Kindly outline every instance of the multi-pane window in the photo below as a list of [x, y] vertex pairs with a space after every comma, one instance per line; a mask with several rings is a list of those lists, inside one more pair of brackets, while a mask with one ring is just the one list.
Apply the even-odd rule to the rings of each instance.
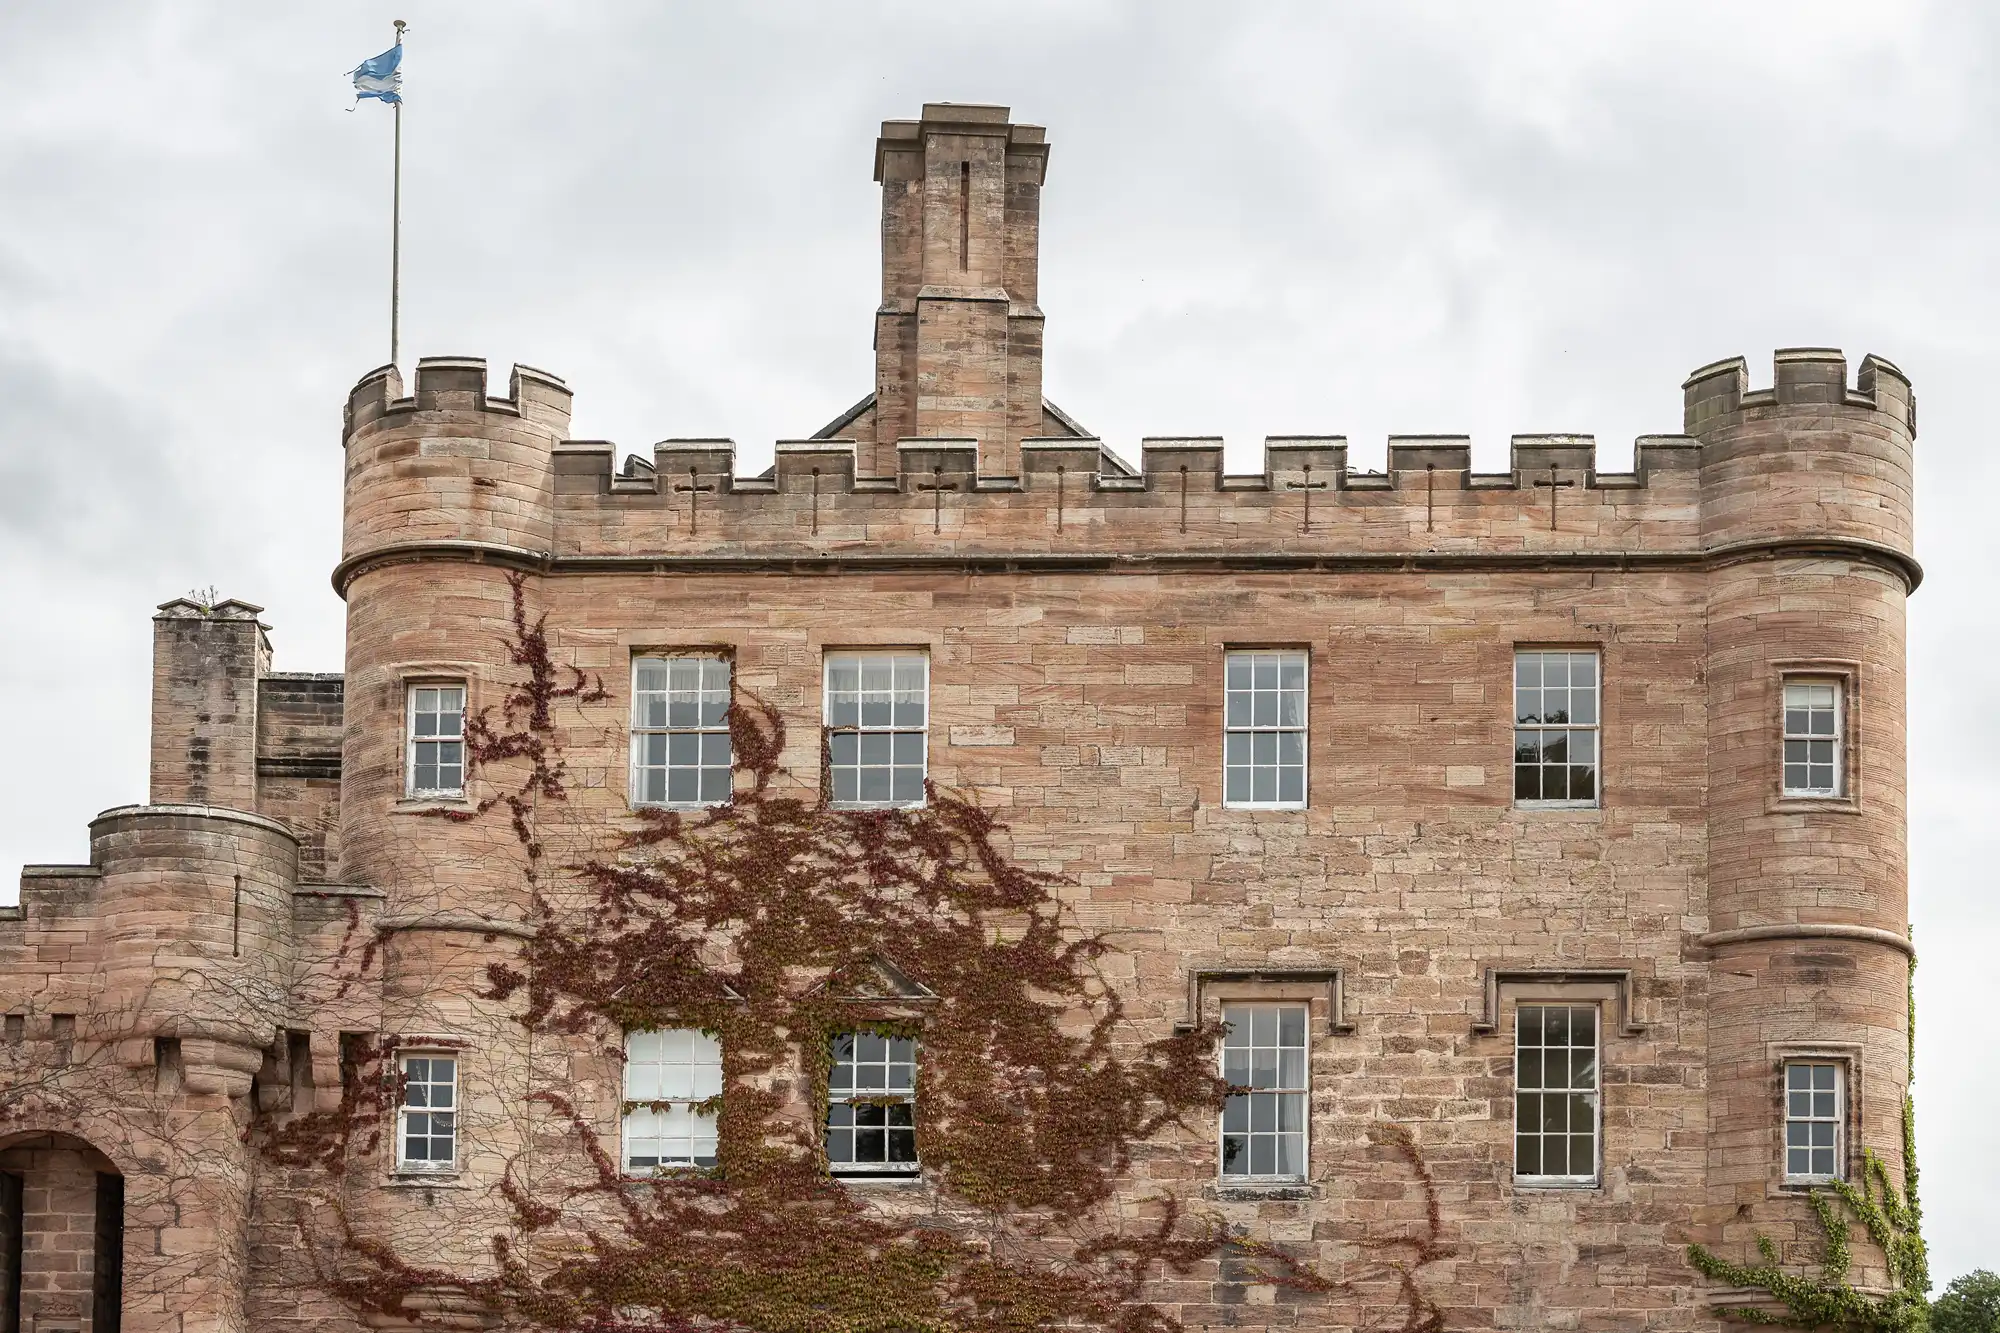
[[1225, 804], [1232, 806], [1302, 806], [1306, 803], [1307, 655], [1301, 651], [1234, 651], [1225, 656]]
[[722, 1093], [721, 1047], [716, 1036], [694, 1029], [638, 1030], [627, 1034], [624, 1086], [623, 1147], [625, 1171], [640, 1174], [670, 1167], [708, 1167], [716, 1164], [717, 1118], [712, 1101]]
[[1270, 1177], [1303, 1178], [1307, 1170], [1307, 1120], [1308, 1098], [1307, 1049], [1308, 1010], [1305, 1005], [1249, 1004], [1223, 1006], [1222, 1075], [1230, 1090], [1223, 1109], [1221, 1139], [1221, 1174], [1225, 1177]]
[[926, 770], [927, 659], [919, 654], [882, 654], [829, 655], [825, 665], [825, 713], [834, 804], [845, 807], [922, 805]]
[[1785, 1064], [1785, 1176], [1788, 1181], [1819, 1182], [1840, 1178], [1843, 1116], [1842, 1069], [1838, 1063], [1798, 1061]]
[[1599, 1076], [1597, 1007], [1590, 1005], [1517, 1005], [1515, 1176], [1520, 1180], [1568, 1183], [1595, 1183], [1598, 1174]]
[[1787, 795], [1836, 796], [1840, 793], [1842, 731], [1840, 687], [1836, 682], [1825, 680], [1791, 680], [1784, 683], [1783, 718], [1783, 788]]
[[452, 1170], [456, 1165], [457, 1057], [439, 1054], [412, 1054], [401, 1057], [403, 1086], [399, 1118], [399, 1167], [410, 1170]]
[[730, 662], [718, 656], [686, 656], [669, 658], [638, 657], [634, 664], [632, 728], [632, 789], [634, 803], [685, 806], [719, 804], [730, 799], [732, 751], [727, 719], [730, 697]]
[[410, 686], [408, 699], [407, 756], [407, 794], [414, 796], [459, 795], [464, 789], [464, 726], [465, 688], [461, 685], [425, 685]]
[[1599, 797], [1599, 679], [1597, 654], [1589, 651], [1517, 651], [1515, 665], [1515, 798], [1522, 803], [1595, 805]]
[[843, 1034], [834, 1039], [828, 1087], [827, 1156], [831, 1170], [849, 1173], [911, 1173], [918, 1169], [914, 1118], [916, 1098], [916, 1040], [864, 1032]]

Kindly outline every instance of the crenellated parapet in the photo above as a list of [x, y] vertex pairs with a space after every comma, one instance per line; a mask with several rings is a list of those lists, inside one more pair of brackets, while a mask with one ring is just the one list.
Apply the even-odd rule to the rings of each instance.
[[486, 364], [478, 358], [426, 358], [417, 365], [414, 394], [404, 396], [401, 376], [393, 365], [376, 369], [363, 378], [348, 396], [344, 435], [346, 458], [343, 555], [348, 558], [387, 546], [416, 541], [460, 541], [531, 550], [548, 550], [552, 540], [552, 456], [555, 445], [568, 432], [570, 392], [560, 379], [531, 367], [515, 366], [504, 399], [486, 394]]
[[1130, 559], [1273, 562], [1677, 560], [1833, 542], [1917, 579], [1907, 537], [1911, 400], [1906, 379], [1879, 357], [1864, 361], [1858, 386], [1849, 388], [1838, 352], [1780, 351], [1774, 388], [1750, 391], [1741, 358], [1705, 367], [1686, 382], [1688, 434], [1641, 436], [1628, 471], [1600, 469], [1595, 438], [1579, 434], [1515, 435], [1506, 472], [1475, 472], [1466, 436], [1392, 436], [1383, 472], [1355, 470], [1341, 435], [1270, 437], [1258, 472], [1229, 473], [1218, 437], [1146, 438], [1136, 467], [1093, 437], [1049, 436], [1022, 440], [1017, 472], [984, 473], [976, 437], [908, 437], [894, 442], [892, 472], [875, 474], [882, 450], [846, 437], [780, 441], [765, 472], [741, 476], [732, 440], [674, 438], [625, 457], [612, 442], [566, 439], [569, 390], [548, 374], [517, 366], [508, 398], [487, 397], [483, 362], [454, 358], [420, 362], [415, 394], [404, 398], [391, 368], [370, 373], [349, 400], [347, 552], [335, 584], [380, 561], [447, 554], [540, 566], [566, 561], [725, 565], [807, 561], [898, 562]]
[[1863, 360], [1854, 386], [1848, 385], [1845, 356], [1836, 349], [1798, 348], [1777, 351], [1771, 389], [1749, 390], [1745, 361], [1735, 357], [1696, 370], [1684, 384], [1686, 430], [1702, 442], [1703, 500], [1702, 533], [1707, 548], [1759, 543], [1790, 535], [1816, 535], [1884, 546], [1906, 557], [1912, 553], [1912, 447], [1916, 424], [1915, 401], [1907, 377], [1890, 362], [1871, 355]]

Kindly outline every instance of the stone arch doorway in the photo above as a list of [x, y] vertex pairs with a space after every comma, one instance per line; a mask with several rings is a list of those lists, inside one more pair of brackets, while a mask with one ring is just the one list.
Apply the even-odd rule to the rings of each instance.
[[124, 1236], [124, 1177], [109, 1158], [84, 1140], [58, 1131], [13, 1136], [0, 1142], [0, 1333], [121, 1333]]

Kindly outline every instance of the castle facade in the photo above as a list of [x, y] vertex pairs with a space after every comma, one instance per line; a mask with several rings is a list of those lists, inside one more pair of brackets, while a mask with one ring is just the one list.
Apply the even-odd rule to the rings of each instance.
[[[731, 1114], [769, 1116], [757, 1143], [806, 1162], [894, 1247], [934, 1226], [969, 1245], [1005, 1184], [970, 1181], [974, 1062], [938, 1067], [977, 969], [878, 929], [843, 963], [837, 911], [759, 973], [751, 919], [679, 935], [650, 856], [698, 856], [821, 818], [886, 847], [942, 810], [979, 863], [953, 881], [1042, 886], [977, 918], [992, 949], [1053, 923], [1102, 944], [1048, 1032], [1103, 1032], [1077, 1069], [1165, 1067], [1195, 1045], [1217, 1087], [1110, 1148], [1062, 1116], [1067, 1079], [1013, 1079], [1058, 1184], [1071, 1151], [1109, 1182], [1086, 1200], [1028, 1205], [1006, 1262], [1132, 1276], [1111, 1304], [1195, 1328], [1711, 1329], [1758, 1296], [1699, 1276], [1686, 1246], [1753, 1263], [1760, 1234], [1790, 1263], [1818, 1262], [1810, 1190], [1903, 1159], [1910, 1020], [1904, 745], [1914, 397], [1890, 362], [1784, 349], [1765, 388], [1733, 357], [1686, 378], [1683, 432], [1641, 438], [1630, 473], [1599, 473], [1589, 437], [1516, 435], [1506, 473], [1475, 473], [1465, 438], [1394, 437], [1385, 473], [1352, 471], [1340, 436], [1271, 438], [1258, 474], [1226, 474], [1219, 439], [1147, 439], [1135, 468], [1042, 395], [1037, 223], [1049, 145], [1001, 108], [942, 104], [881, 128], [883, 279], [873, 392], [751, 477], [725, 440], [667, 440], [641, 456], [570, 436], [570, 389], [524, 365], [496, 398], [480, 360], [437, 357], [364, 375], [346, 403], [343, 549], [331, 575], [349, 617], [342, 674], [273, 673], [260, 607], [173, 600], [155, 618], [151, 800], [93, 820], [89, 865], [30, 865], [0, 927], [0, 1330], [53, 1333], [460, 1327], [685, 1328], [649, 1308], [722, 1310], [632, 1247], [619, 1268], [656, 1274], [619, 1297], [591, 1270], [660, 1179], [707, 1181], [709, 1209], [731, 1197]], [[915, 906], [952, 853], [912, 833], [899, 863], [826, 871]], [[1089, 1226], [1211, 1244], [1127, 1270], [1071, 1244]], [[731, 1034], [787, 999], [860, 1018]], [[966, 1281], [945, 1300], [976, 1328], [1009, 1303]], [[749, 1297], [708, 1326], [792, 1328]], [[1884, 1282], [1882, 1257], [1859, 1246], [1857, 1281]], [[688, 1214], [649, 1245], [697, 1244]], [[760, 826], [705, 823], [735, 800]], [[712, 889], [719, 852], [680, 891]]]

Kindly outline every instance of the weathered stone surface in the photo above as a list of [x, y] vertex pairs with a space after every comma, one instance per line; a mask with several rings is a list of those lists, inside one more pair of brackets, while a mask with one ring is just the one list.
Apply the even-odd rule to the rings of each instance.
[[[557, 660], [601, 676], [609, 697], [558, 706], [572, 830], [626, 826], [631, 657], [683, 647], [728, 651], [740, 683], [788, 719], [787, 780], [817, 791], [822, 655], [858, 645], [927, 651], [931, 667], [930, 776], [1003, 812], [1014, 857], [1060, 876], [1079, 920], [1121, 946], [1102, 966], [1142, 1041], [1233, 994], [1313, 1003], [1311, 1180], [1277, 1191], [1220, 1187], [1211, 1127], [1170, 1128], [1139, 1149], [1120, 1211], [1139, 1218], [1162, 1192], [1327, 1266], [1424, 1221], [1405, 1166], [1369, 1135], [1386, 1121], [1410, 1130], [1436, 1178], [1450, 1254], [1422, 1276], [1453, 1328], [1715, 1329], [1719, 1323], [1681, 1249], [1697, 1239], [1742, 1257], [1760, 1230], [1809, 1255], [1809, 1210], [1780, 1180], [1780, 1059], [1803, 1050], [1847, 1060], [1855, 1085], [1848, 1144], [1898, 1162], [1905, 1065], [1904, 600], [1910, 588], [1911, 393], [1898, 371], [1871, 357], [1851, 389], [1837, 352], [1780, 352], [1773, 389], [1749, 391], [1740, 360], [1690, 377], [1683, 434], [1642, 441], [1633, 475], [1597, 474], [1589, 439], [1517, 436], [1508, 474], [1475, 475], [1461, 439], [1397, 439], [1386, 475], [1350, 473], [1340, 438], [1271, 440], [1261, 475], [1224, 476], [1218, 441], [1151, 440], [1134, 470], [1040, 399], [1041, 314], [1034, 281], [1044, 138], [997, 108], [935, 106], [882, 128], [883, 280], [874, 393], [816, 440], [784, 443], [766, 477], [737, 477], [726, 441], [669, 441], [628, 467], [610, 444], [567, 440], [570, 391], [550, 374], [518, 367], [507, 399], [488, 398], [484, 363], [453, 357], [370, 373], [348, 400], [341, 590], [349, 603], [345, 676], [276, 676], [254, 606], [168, 603], [155, 623], [153, 802], [96, 821], [89, 867], [29, 867], [20, 910], [0, 920], [0, 1106], [0, 1168], [24, 1178], [27, 1297], [90, 1328], [87, 1174], [125, 1180], [125, 1329], [359, 1328], [304, 1262], [334, 1219], [298, 1210], [302, 1176], [259, 1159], [245, 1140], [340, 1101], [342, 1043], [388, 1037], [457, 1053], [466, 1146], [450, 1179], [396, 1179], [386, 1142], [339, 1186], [345, 1222], [416, 1263], [491, 1274], [504, 1173], [554, 1192], [535, 1155], [564, 1133], [527, 1095], [555, 1085], [615, 1141], [619, 1059], [598, 1040], [535, 1045], [487, 969], [516, 962], [531, 913], [525, 853], [502, 814], [460, 823], [404, 796], [405, 696], [412, 680], [463, 679], [475, 712], [507, 694], [512, 571]], [[1548, 995], [1604, 1007], [1603, 1182], [1593, 1189], [1524, 1189], [1512, 1179], [1513, 1004]], [[1521, 809], [1513, 803], [1512, 659], [1518, 646], [1594, 648], [1603, 667], [1601, 809]], [[1230, 810], [1220, 793], [1224, 651], [1278, 645], [1311, 653], [1309, 808]], [[1234, 1259], [1160, 1278], [1150, 1294], [1192, 1327], [1367, 1327], [1384, 1312], [1270, 1287]], [[1780, 682], [1790, 670], [1842, 679], [1851, 741], [1842, 800], [1780, 799]]]

